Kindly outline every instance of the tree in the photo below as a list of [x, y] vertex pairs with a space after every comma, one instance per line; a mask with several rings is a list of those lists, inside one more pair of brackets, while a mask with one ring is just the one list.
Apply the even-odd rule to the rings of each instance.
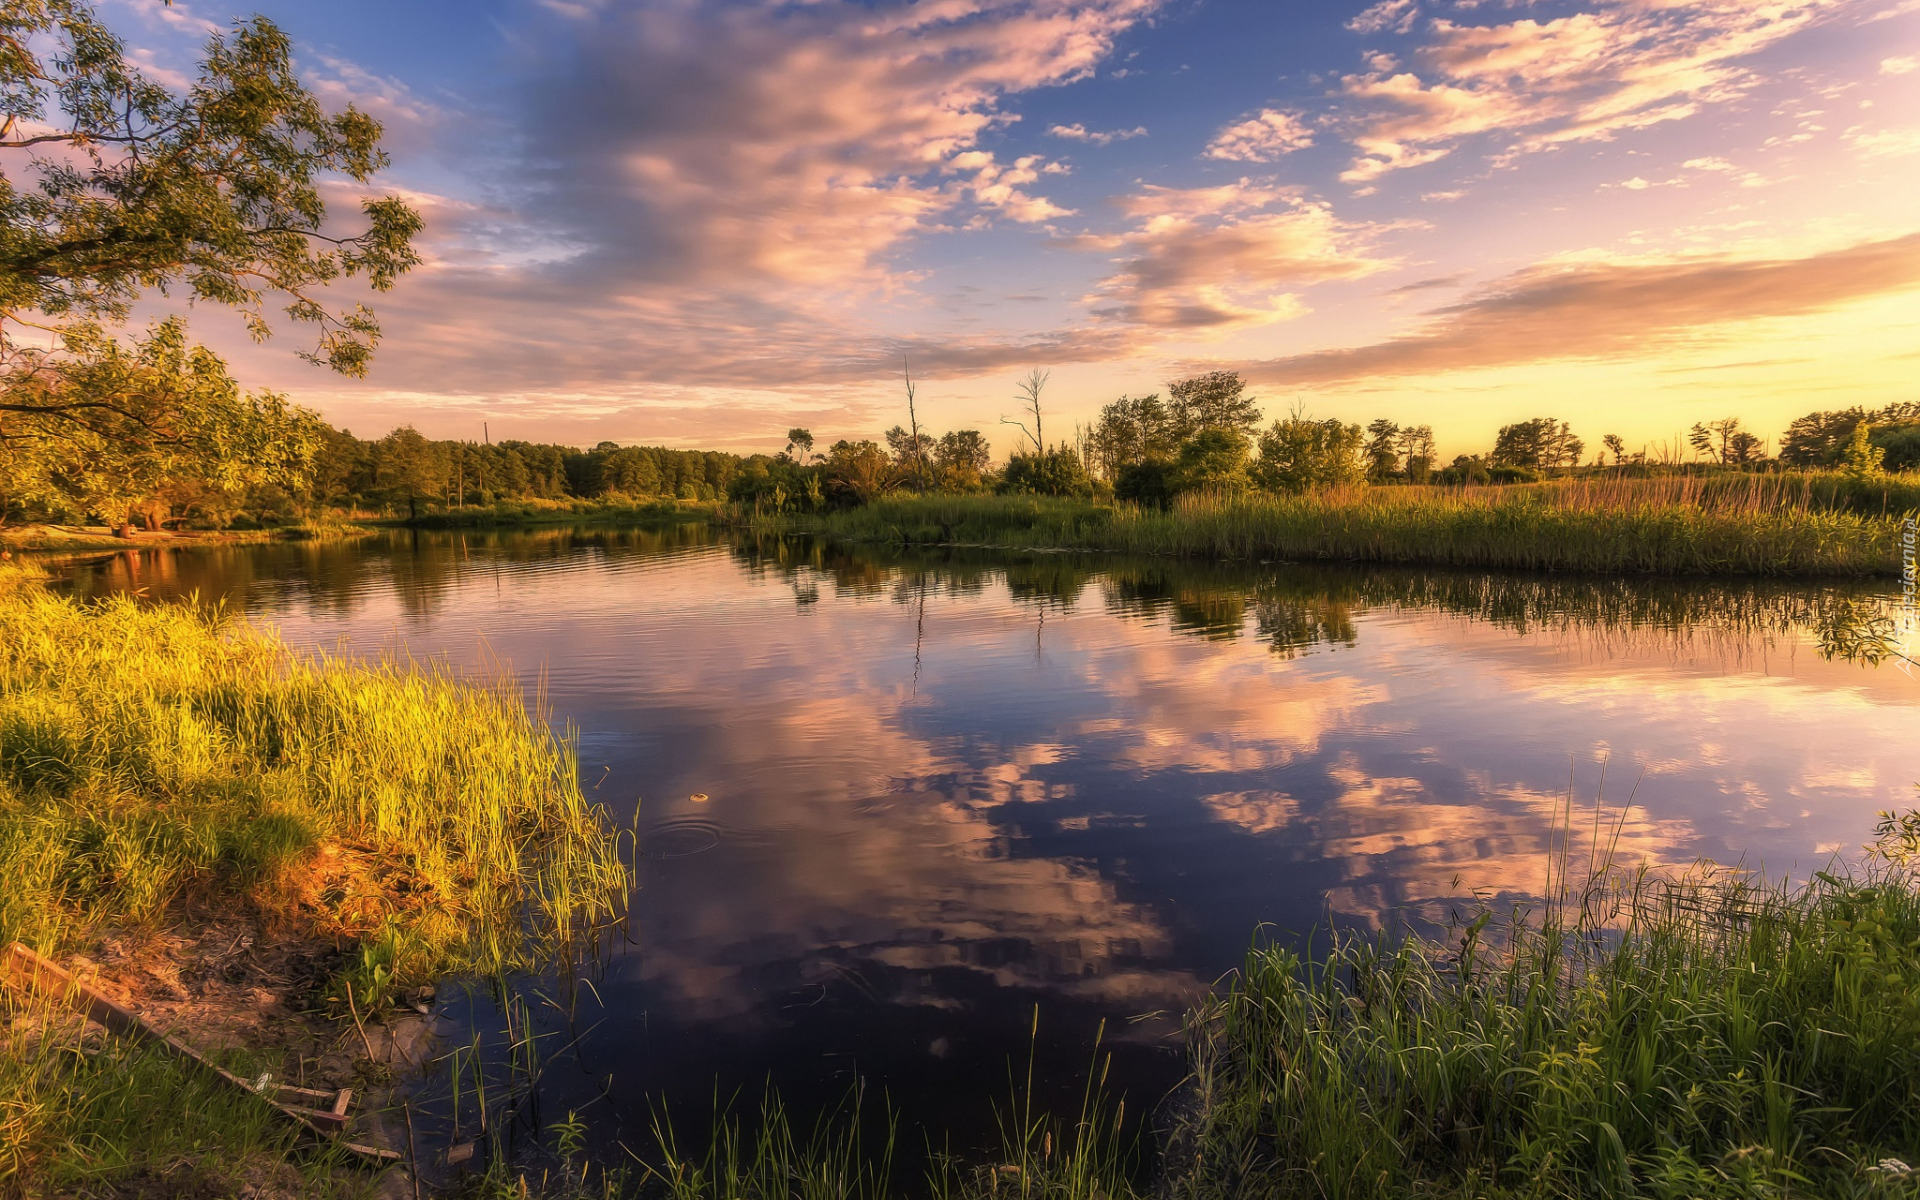
[[1603, 436], [1602, 444], [1606, 452], [1612, 455], [1615, 466], [1624, 463], [1626, 456], [1623, 439], [1619, 435], [1610, 433]]
[[409, 519], [417, 518], [421, 499], [438, 494], [446, 478], [446, 459], [444, 453], [410, 426], [404, 426], [391, 432], [374, 445], [373, 470], [375, 488], [388, 502], [406, 504]]
[[189, 347], [181, 322], [167, 319], [126, 347], [89, 322], [71, 325], [62, 331], [61, 369], [29, 373], [8, 393], [44, 407], [77, 410], [80, 420], [50, 420], [36, 414], [13, 412], [3, 426], [8, 491], [15, 499], [102, 516], [125, 534], [137, 508], [154, 530], [166, 516], [165, 494], [185, 488], [230, 491], [261, 483], [302, 486], [322, 441], [319, 418], [271, 391], [242, 395], [221, 358], [202, 347]]
[[1442, 482], [1450, 484], [1469, 484], [1490, 482], [1491, 474], [1487, 462], [1478, 455], [1459, 455], [1441, 473]]
[[840, 440], [830, 448], [824, 461], [826, 493], [837, 502], [849, 505], [865, 504], [898, 488], [903, 479], [896, 464], [884, 449], [870, 440], [855, 442]]
[[1551, 418], [1535, 418], [1530, 420], [1500, 427], [1490, 461], [1493, 465], [1524, 468], [1549, 468], [1578, 465], [1585, 444], [1573, 434], [1568, 424]]
[[783, 454], [803, 463], [812, 452], [815, 440], [808, 429], [796, 427], [790, 429], [787, 434], [788, 442]]
[[1205, 429], [1227, 429], [1249, 435], [1257, 427], [1261, 414], [1255, 401], [1244, 394], [1245, 384], [1236, 371], [1216, 371], [1168, 384], [1171, 423], [1177, 440], [1183, 442]]
[[1183, 443], [1168, 473], [1168, 489], [1173, 494], [1202, 491], [1230, 494], [1245, 491], [1251, 484], [1249, 470], [1250, 440], [1239, 429], [1212, 426], [1201, 429]]
[[1027, 435], [1032, 442], [1036, 453], [1045, 453], [1042, 425], [1042, 392], [1050, 377], [1050, 372], [1035, 368], [1017, 386], [1018, 396], [1032, 422], [1032, 429], [1028, 428], [1024, 421], [1010, 418], [1001, 418], [1001, 423], [1014, 425]]
[[934, 460], [940, 479], [941, 489], [949, 491], [965, 491], [979, 488], [990, 463], [990, 453], [985, 438], [976, 430], [960, 430], [947, 433], [940, 440], [934, 451]]
[[1800, 467], [1834, 466], [1842, 464], [1846, 449], [1859, 423], [1868, 422], [1873, 426], [1870, 436], [1876, 444], [1904, 440], [1903, 430], [1920, 425], [1920, 402], [1902, 401], [1871, 412], [1859, 407], [1808, 414], [1791, 422], [1781, 442], [1779, 460], [1786, 465]]
[[1009, 460], [1001, 478], [1002, 490], [1056, 496], [1084, 496], [1092, 493], [1093, 486], [1079, 455], [1069, 447], [1061, 446], [1044, 453], [1015, 454]]
[[1259, 439], [1259, 458], [1253, 469], [1253, 477], [1260, 487], [1277, 492], [1303, 492], [1312, 488], [1357, 482], [1366, 477], [1362, 459], [1365, 434], [1358, 424], [1343, 424], [1335, 419], [1316, 421], [1297, 411], [1284, 420], [1277, 420]]
[[1861, 420], [1855, 424], [1853, 431], [1843, 451], [1841, 464], [1848, 473], [1860, 477], [1871, 477], [1880, 473], [1884, 460], [1884, 452], [1871, 443], [1870, 436], [1872, 429], [1871, 421]]
[[410, 242], [422, 226], [417, 213], [396, 196], [363, 201], [364, 231], [344, 238], [323, 232], [328, 213], [321, 192], [322, 176], [338, 172], [363, 185], [386, 164], [379, 123], [353, 107], [329, 116], [291, 70], [289, 40], [273, 23], [257, 17], [210, 41], [195, 85], [180, 95], [142, 74], [83, 0], [39, 0], [8, 6], [0, 36], [0, 148], [34, 151], [24, 171], [0, 184], [0, 316], [11, 322], [26, 310], [57, 318], [70, 314], [121, 317], [145, 288], [184, 284], [188, 295], [241, 308], [257, 338], [269, 332], [261, 309], [268, 292], [287, 296], [286, 316], [319, 327], [318, 343], [307, 356], [349, 374], [363, 374], [379, 326], [363, 308], [334, 312], [316, 290], [345, 277], [362, 276], [379, 291], [420, 261]]
[[1384, 482], [1399, 473], [1398, 439], [1401, 427], [1384, 417], [1371, 422], [1366, 428], [1367, 440], [1363, 451], [1366, 461], [1366, 478], [1373, 482]]
[[[921, 435], [917, 421], [916, 391], [907, 362], [903, 357], [903, 376], [907, 406], [909, 411], [909, 426], [906, 444], [910, 451], [910, 462], [916, 486], [924, 490], [926, 486], [926, 470], [933, 442], [931, 435]], [[897, 459], [901, 456], [900, 447], [896, 444], [893, 448]], [[891, 431], [888, 435], [889, 443], [894, 443]]]
[[1782, 439], [1779, 457], [1784, 464], [1800, 467], [1830, 466], [1839, 462], [1856, 426], [1867, 419], [1866, 410], [1856, 406], [1849, 409], [1810, 413], [1790, 423]]
[[1403, 427], [1395, 441], [1402, 472], [1409, 481], [1415, 483], [1425, 483], [1432, 470], [1436, 452], [1434, 436], [1430, 425]]
[[1742, 429], [1740, 420], [1735, 416], [1693, 425], [1687, 438], [1697, 455], [1705, 456], [1723, 465], [1736, 465], [1756, 461], [1763, 457], [1764, 444], [1758, 436]]
[[[379, 123], [354, 108], [330, 116], [293, 73], [286, 35], [260, 18], [209, 41], [196, 83], [180, 93], [142, 74], [84, 0], [20, 0], [0, 10], [0, 147], [27, 156], [0, 177], [0, 457], [45, 458], [63, 445], [90, 444], [101, 476], [139, 477], [152, 463], [179, 451], [176, 430], [231, 420], [237, 411], [174, 325], [120, 347], [99, 322], [124, 320], [134, 301], [151, 289], [238, 308], [256, 339], [270, 334], [264, 311], [269, 295], [281, 297], [287, 318], [317, 327], [316, 342], [301, 356], [349, 375], [364, 374], [380, 328], [366, 308], [330, 309], [324, 288], [353, 276], [382, 291], [419, 261], [411, 243], [421, 226], [418, 214], [395, 196], [364, 201], [361, 232], [341, 236], [330, 227], [321, 188], [330, 174], [365, 184], [386, 164]], [[204, 402], [215, 405], [202, 419], [179, 413], [164, 428], [149, 421], [156, 408]], [[263, 400], [254, 432], [297, 427], [274, 416], [274, 401]], [[294, 462], [311, 450], [297, 439], [269, 456]], [[100, 385], [105, 379], [160, 388], [158, 394]]]
[[931, 459], [936, 445], [935, 439], [929, 434], [911, 433], [905, 428], [895, 426], [884, 434], [889, 449], [904, 478], [913, 480], [917, 486], [924, 486], [925, 466]]
[[1152, 461], [1168, 461], [1178, 452], [1179, 440], [1172, 413], [1157, 393], [1138, 398], [1123, 396], [1103, 408], [1089, 438], [1095, 465], [1109, 480], [1117, 481], [1121, 473], [1129, 467]]

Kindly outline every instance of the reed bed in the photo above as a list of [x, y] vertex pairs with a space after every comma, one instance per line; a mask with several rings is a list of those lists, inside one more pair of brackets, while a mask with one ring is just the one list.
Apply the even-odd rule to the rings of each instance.
[[[88, 946], [94, 938], [243, 913], [272, 935], [348, 947], [331, 990], [359, 1017], [394, 993], [451, 974], [498, 977], [570, 955], [623, 904], [628, 882], [615, 834], [580, 791], [572, 749], [512, 687], [413, 663], [362, 664], [293, 652], [275, 638], [213, 610], [114, 599], [90, 606], [32, 588], [0, 596], [0, 892], [0, 945], [17, 939], [49, 955]], [[86, 1173], [93, 1162], [209, 1164], [268, 1145], [253, 1125], [182, 1117], [174, 1099], [192, 1093], [177, 1067], [131, 1051], [95, 1051], [77, 1031], [32, 1018], [8, 1026], [0, 1096], [0, 1193]], [[138, 1137], [127, 1123], [141, 1106], [166, 1118]]]
[[1023, 496], [902, 497], [816, 518], [763, 518], [764, 528], [814, 531], [851, 539], [1114, 551], [1222, 559], [1319, 560], [1635, 574], [1866, 577], [1898, 574], [1900, 520], [1794, 502], [1779, 477], [1751, 476], [1723, 485], [1710, 478], [1573, 480], [1519, 487], [1410, 487], [1344, 488], [1300, 495], [1187, 496], [1167, 510]]
[[1337, 935], [1319, 952], [1256, 947], [1233, 983], [1193, 1015], [1194, 1098], [1169, 1152], [1171, 1194], [1182, 1197], [1500, 1197], [1915, 1196], [1920, 1185], [1920, 1023], [1920, 902], [1909, 817], [1905, 852], [1859, 875], [1820, 874], [1802, 889], [1707, 870], [1678, 880], [1609, 877], [1540, 914], [1495, 925], [1485, 912], [1448, 940]]

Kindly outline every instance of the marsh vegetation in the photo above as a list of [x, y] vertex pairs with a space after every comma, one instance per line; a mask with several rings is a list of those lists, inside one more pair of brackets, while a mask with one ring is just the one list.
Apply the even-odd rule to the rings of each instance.
[[[614, 831], [580, 792], [572, 752], [513, 686], [412, 662], [352, 663], [293, 652], [275, 638], [216, 611], [114, 598], [89, 607], [34, 588], [0, 595], [0, 874], [0, 942], [19, 941], [50, 955], [241, 919], [274, 943], [307, 945], [320, 969], [287, 1004], [362, 1017], [450, 974], [491, 980], [571, 958], [622, 906], [629, 885]], [[189, 1162], [218, 1174], [222, 1155], [285, 1141], [269, 1121], [165, 1121], [130, 1139], [125, 1126], [144, 1105], [196, 1105], [197, 1086], [166, 1060], [138, 1050], [80, 1051], [80, 1032], [55, 1025], [14, 1025], [0, 1088], [6, 1126], [0, 1176], [30, 1188], [57, 1187], [104, 1168], [136, 1174]]]
[[1869, 496], [1790, 477], [1752, 477], [1721, 483], [1691, 479], [1567, 481], [1514, 487], [1333, 488], [1296, 494], [1195, 494], [1158, 506], [1026, 496], [893, 498], [845, 511], [812, 516], [771, 517], [740, 512], [733, 518], [754, 529], [805, 531], [869, 541], [1094, 550], [1260, 561], [1323, 560], [1486, 568], [1638, 574], [1870, 576], [1898, 573], [1900, 520], [1868, 511], [1876, 500], [1894, 512], [1911, 497], [1888, 490]]

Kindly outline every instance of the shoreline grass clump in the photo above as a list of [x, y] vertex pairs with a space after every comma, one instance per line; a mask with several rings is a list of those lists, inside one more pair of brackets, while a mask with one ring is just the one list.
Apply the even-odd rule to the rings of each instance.
[[[1337, 934], [1324, 953], [1305, 957], [1278, 947], [1256, 947], [1243, 973], [1192, 1017], [1193, 1093], [1190, 1113], [1168, 1152], [1177, 1195], [1185, 1197], [1777, 1197], [1915, 1195], [1920, 1179], [1920, 889], [1916, 889], [1915, 818], [1907, 818], [1903, 848], [1861, 875], [1819, 874], [1802, 889], [1769, 884], [1738, 874], [1700, 872], [1677, 881], [1615, 878], [1535, 920], [1512, 918], [1502, 928], [1485, 915], [1442, 942]], [[1882, 848], [1901, 844], [1890, 820]]]
[[[411, 663], [366, 664], [294, 652], [274, 637], [210, 609], [118, 598], [90, 605], [34, 588], [0, 596], [0, 879], [0, 946], [17, 939], [49, 955], [175, 929], [194, 939], [208, 926], [239, 920], [273, 945], [312, 944], [332, 966], [321, 995], [288, 998], [296, 1007], [340, 1005], [356, 1023], [402, 991], [452, 974], [496, 978], [566, 960], [624, 904], [628, 881], [615, 833], [580, 791], [572, 749], [513, 688]], [[27, 1009], [0, 1028], [0, 1190], [68, 1185], [109, 1162], [130, 1187], [148, 1170], [222, 1173], [229, 1159], [270, 1173], [281, 1169], [290, 1139], [253, 1119], [180, 1118], [167, 1098], [197, 1094], [179, 1066], [135, 1048], [93, 1044], [84, 1031]], [[134, 1136], [126, 1113], [164, 1102], [167, 1118]]]
[[1789, 502], [1758, 492], [1680, 494], [1690, 481], [1658, 481], [1653, 492], [1628, 479], [1617, 483], [1576, 481], [1531, 487], [1337, 488], [1295, 495], [1188, 495], [1167, 509], [1030, 496], [897, 497], [814, 517], [740, 518], [743, 523], [772, 531], [814, 532], [855, 540], [1094, 550], [1220, 559], [1333, 561], [1632, 574], [1867, 577], [1898, 574], [1900, 520]]
[[293, 652], [276, 639], [214, 610], [115, 598], [91, 606], [36, 590], [0, 598], [0, 869], [13, 885], [0, 893], [0, 940], [20, 940], [50, 954], [101, 926], [160, 921], [175, 902], [243, 903], [327, 935], [359, 939], [398, 957], [396, 982], [450, 973], [496, 974], [535, 963], [540, 943], [609, 916], [625, 890], [623, 869], [604, 818], [580, 792], [572, 751], [505, 682], [475, 683], [442, 668], [395, 662], [367, 664]]

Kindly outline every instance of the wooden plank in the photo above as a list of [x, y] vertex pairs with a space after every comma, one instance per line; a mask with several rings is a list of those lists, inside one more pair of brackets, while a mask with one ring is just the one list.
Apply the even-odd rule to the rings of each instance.
[[[289, 1118], [322, 1135], [342, 1133], [350, 1119], [347, 1111], [353, 1094], [351, 1088], [332, 1093], [283, 1085], [268, 1085], [277, 1090], [333, 1102], [330, 1110], [282, 1103], [204, 1057], [193, 1048], [153, 1028], [142, 1018], [17, 941], [6, 950], [1, 979], [21, 990], [55, 996], [91, 1020], [116, 1033], [152, 1041], [170, 1053], [233, 1088], [264, 1101]], [[348, 1151], [380, 1162], [399, 1161], [398, 1153], [355, 1143], [341, 1143]]]

